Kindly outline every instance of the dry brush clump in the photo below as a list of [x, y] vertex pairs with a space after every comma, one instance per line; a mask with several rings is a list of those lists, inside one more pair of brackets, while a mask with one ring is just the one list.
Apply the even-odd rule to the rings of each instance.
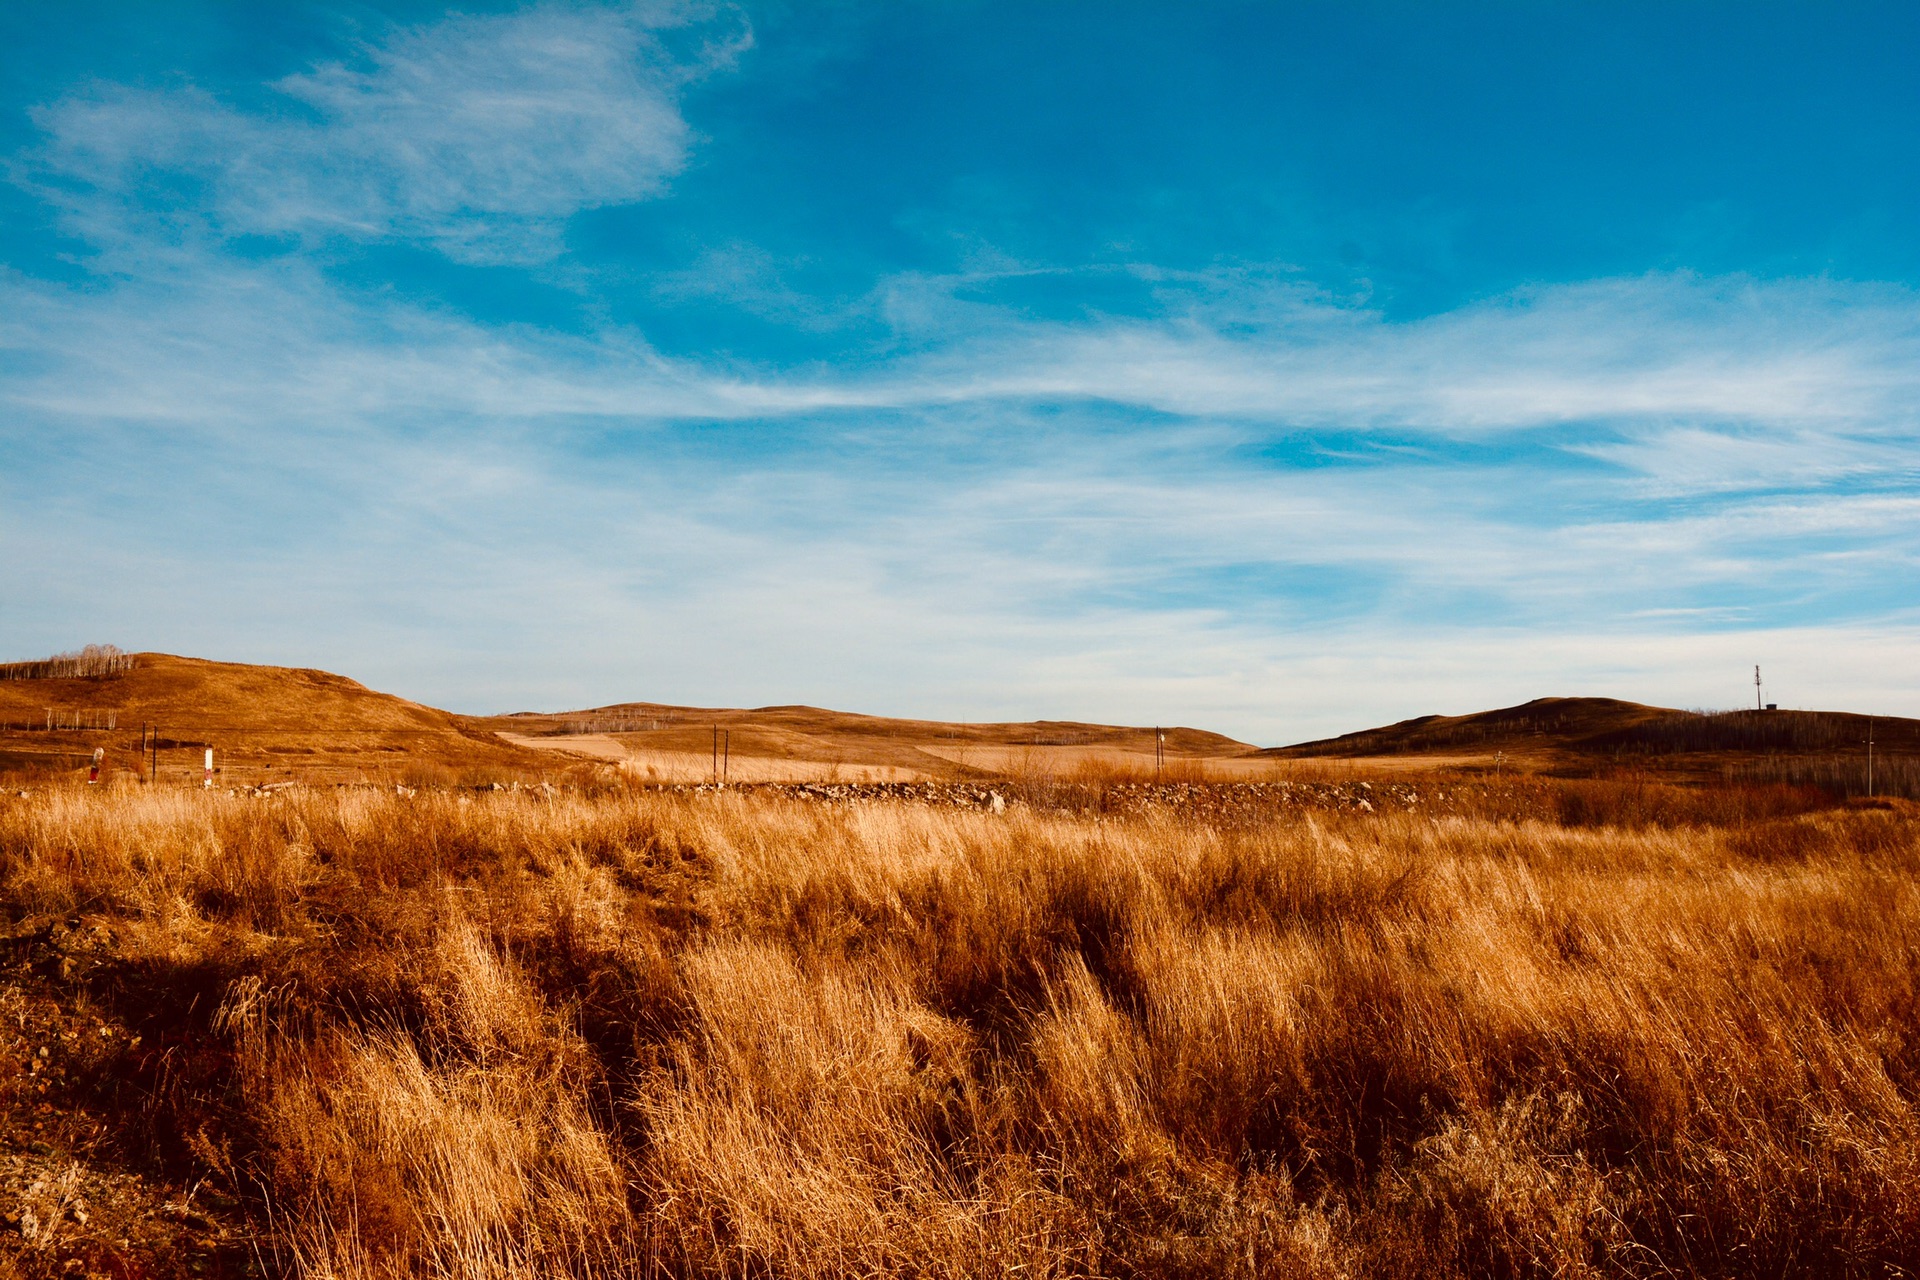
[[1920, 1264], [1919, 821], [1911, 808], [1813, 810], [1779, 794], [1678, 803], [1623, 791], [1537, 792], [1530, 817], [1509, 796], [1487, 814], [1277, 812], [1267, 822], [942, 810], [905, 804], [824, 805], [732, 794], [292, 792], [270, 799], [124, 789], [0, 801], [0, 891], [16, 917], [98, 914], [124, 939], [114, 964], [72, 980], [94, 1001], [138, 1008], [165, 1069], [127, 1083], [148, 1159], [190, 1162], [253, 1204], [279, 1266], [315, 1275], [1005, 1275], [1266, 1276], [1891, 1275]]

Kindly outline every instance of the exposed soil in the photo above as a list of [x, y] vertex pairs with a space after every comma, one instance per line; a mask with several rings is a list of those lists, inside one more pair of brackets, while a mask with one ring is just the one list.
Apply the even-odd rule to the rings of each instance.
[[0, 1228], [0, 1275], [28, 1277], [241, 1277], [271, 1272], [255, 1249], [255, 1232], [232, 1189], [206, 1173], [165, 1168], [145, 1151], [148, 1135], [132, 1132], [124, 1117], [139, 1113], [140, 1094], [153, 1095], [181, 1065], [178, 1036], [155, 1032], [125, 1014], [139, 1005], [118, 964], [116, 930], [107, 920], [76, 917], [22, 921], [0, 939]]

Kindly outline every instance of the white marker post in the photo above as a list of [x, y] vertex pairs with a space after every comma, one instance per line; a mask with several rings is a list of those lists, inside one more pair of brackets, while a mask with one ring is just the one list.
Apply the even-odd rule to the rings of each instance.
[[88, 786], [97, 784], [104, 755], [104, 748], [96, 748], [93, 754]]
[[203, 789], [211, 789], [213, 785], [214, 763], [214, 753], [212, 748], [208, 747], [205, 752], [204, 776]]

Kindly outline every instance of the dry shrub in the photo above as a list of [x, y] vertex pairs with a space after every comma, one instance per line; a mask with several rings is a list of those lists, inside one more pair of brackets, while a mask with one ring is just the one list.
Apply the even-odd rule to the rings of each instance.
[[1497, 1109], [1454, 1116], [1434, 1135], [1419, 1141], [1407, 1166], [1391, 1173], [1382, 1197], [1400, 1211], [1402, 1229], [1380, 1240], [1370, 1266], [1402, 1272], [1514, 1276], [1582, 1277], [1615, 1274], [1625, 1237], [1617, 1212], [1618, 1197], [1577, 1146], [1582, 1129], [1580, 1098], [1571, 1092], [1548, 1099], [1537, 1093], [1506, 1100]]
[[18, 908], [58, 915], [86, 903], [137, 916], [209, 915], [274, 932], [289, 922], [288, 910], [312, 876], [310, 850], [298, 820], [230, 797], [180, 790], [148, 795], [129, 789], [103, 794], [74, 789], [49, 791], [7, 809], [0, 819], [0, 871], [7, 900]]
[[261, 1164], [286, 1197], [286, 1246], [301, 1272], [324, 1276], [429, 1274], [468, 1277], [589, 1272], [627, 1265], [638, 1254], [638, 1238], [627, 1201], [628, 1166], [590, 1110], [597, 1077], [583, 1048], [470, 923], [455, 914], [421, 976], [436, 1002], [424, 1027], [324, 1025], [317, 1034], [290, 1041], [256, 980], [236, 984], [215, 1023], [238, 1041], [266, 1143]]
[[640, 1087], [634, 1103], [646, 1118], [652, 1150], [647, 1173], [656, 1202], [672, 1206], [661, 1221], [675, 1262], [695, 1273], [742, 1268], [797, 1275], [1057, 1273], [1071, 1266], [1084, 1225], [1071, 1201], [1046, 1188], [1028, 1161], [993, 1144], [970, 1032], [917, 1003], [902, 975], [884, 961], [855, 971], [807, 975], [782, 950], [762, 944], [720, 944], [688, 956], [688, 984], [697, 1012], [690, 1037]]
[[1106, 1152], [1121, 1166], [1159, 1155], [1148, 1044], [1137, 1023], [1114, 1005], [1083, 962], [1075, 962], [1053, 984], [1045, 1011], [1035, 1019], [1030, 1034], [1033, 1065], [1034, 1123], [1065, 1151], [1076, 1153]]
[[1687, 786], [1660, 780], [1641, 772], [1625, 771], [1610, 777], [1559, 780], [1538, 789], [1544, 801], [1543, 814], [1566, 826], [1667, 827], [1691, 824], [1743, 824], [1820, 809], [1830, 803], [1827, 796], [1814, 788], [1771, 782], [1758, 782], [1712, 787]]
[[1307, 1084], [1305, 1011], [1300, 996], [1326, 980], [1325, 968], [1315, 941], [1298, 933], [1183, 931], [1165, 929], [1138, 941], [1136, 962], [1145, 999], [1143, 1020], [1153, 1070], [1149, 1079], [1161, 1126], [1186, 1148], [1231, 1161], [1249, 1149], [1275, 1151], [1288, 1140], [1277, 1128]]

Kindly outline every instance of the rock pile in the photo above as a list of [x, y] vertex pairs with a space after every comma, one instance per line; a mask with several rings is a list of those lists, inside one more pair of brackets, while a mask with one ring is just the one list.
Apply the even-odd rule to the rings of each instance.
[[1243, 819], [1286, 810], [1449, 812], [1456, 798], [1444, 789], [1421, 790], [1412, 784], [1385, 782], [1244, 782], [1090, 783], [1062, 780], [1009, 780], [990, 785], [976, 782], [790, 783], [704, 784], [661, 788], [692, 793], [732, 792], [813, 802], [852, 804], [892, 802], [1003, 812], [1010, 807], [1089, 814], [1125, 815], [1170, 812], [1207, 820]]

